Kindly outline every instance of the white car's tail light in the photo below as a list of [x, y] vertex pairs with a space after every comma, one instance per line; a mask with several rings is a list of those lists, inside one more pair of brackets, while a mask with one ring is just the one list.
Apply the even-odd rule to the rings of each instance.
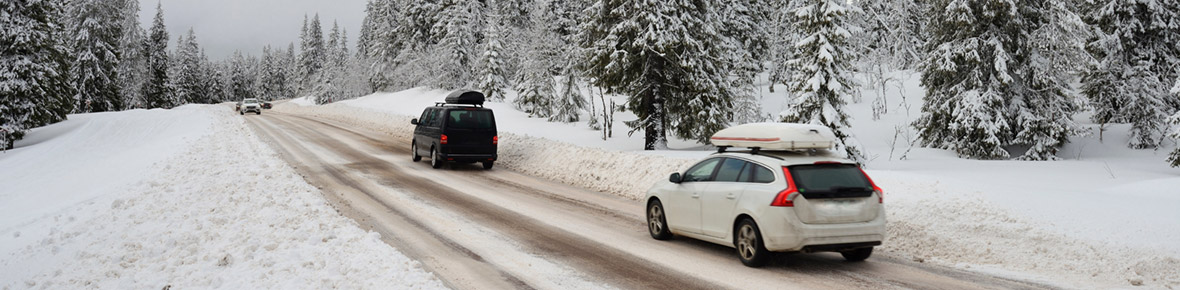
[[864, 176], [869, 182], [875, 192], [878, 196], [879, 200], [880, 201], [878, 202], [883, 204], [883, 190], [874, 184], [876, 183], [864, 172], [863, 168], [859, 168]]
[[787, 188], [778, 193], [770, 205], [777, 207], [794, 207], [793, 200], [790, 199], [791, 195], [798, 192], [788, 168], [783, 166], [783, 171], [787, 184]]

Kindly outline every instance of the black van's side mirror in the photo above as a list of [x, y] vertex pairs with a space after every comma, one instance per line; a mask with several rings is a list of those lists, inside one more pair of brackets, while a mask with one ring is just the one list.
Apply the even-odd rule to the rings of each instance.
[[413, 125], [417, 125], [419, 124], [418, 119], [415, 118], [410, 121], [410, 123]]
[[678, 184], [682, 182], [682, 178], [679, 172], [675, 173], [672, 173], [669, 178], [669, 181], [672, 183]]

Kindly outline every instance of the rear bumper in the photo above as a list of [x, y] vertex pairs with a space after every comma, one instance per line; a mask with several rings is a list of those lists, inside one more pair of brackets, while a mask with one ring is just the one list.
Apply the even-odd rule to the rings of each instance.
[[498, 158], [497, 154], [472, 154], [450, 153], [439, 153], [440, 157], [448, 161], [470, 162], [471, 161], [494, 161]]
[[494, 161], [498, 159], [497, 146], [495, 145], [459, 145], [452, 144], [448, 145], [442, 145], [439, 155], [443, 159], [449, 161], [467, 162], [478, 161]]
[[806, 252], [829, 251], [837, 251], [861, 247], [866, 247], [880, 245], [886, 234], [884, 209], [882, 208], [877, 217], [872, 220], [864, 222], [837, 224], [804, 224], [794, 217], [793, 210], [781, 211], [779, 216], [774, 217], [758, 222], [763, 235], [765, 247], [770, 251], [783, 252], [802, 251]]

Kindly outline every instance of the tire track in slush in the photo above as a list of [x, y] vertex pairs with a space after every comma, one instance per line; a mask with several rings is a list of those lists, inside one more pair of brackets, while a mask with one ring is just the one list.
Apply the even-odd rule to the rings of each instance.
[[[262, 120], [249, 122], [256, 130], [272, 140], [280, 153], [285, 153], [285, 157], [300, 161], [301, 166], [295, 166], [303, 173], [305, 178], [323, 188], [332, 188], [345, 187], [362, 196], [348, 197], [346, 192], [334, 192], [324, 195], [341, 213], [382, 234], [382, 239], [418, 261], [424, 261], [425, 267], [435, 272], [448, 270], [446, 266], [428, 262], [434, 259], [448, 259], [452, 264], [466, 258], [471, 261], [466, 264], [476, 272], [493, 273], [507, 283], [504, 288], [533, 289], [519, 278], [496, 268], [477, 254], [400, 211], [393, 210], [394, 206], [377, 195], [373, 194], [373, 190], [361, 187], [360, 183], [320, 159], [311, 160], [316, 156], [308, 148], [294, 146], [296, 138], [278, 127], [274, 122], [291, 123], [283, 121], [260, 119]], [[460, 257], [432, 257], [427, 254], [428, 250], [404, 239], [404, 235], [412, 236], [423, 243], [443, 246]], [[354, 199], [362, 199], [357, 201], [380, 205], [388, 210], [377, 212], [368, 212], [353, 206]], [[467, 286], [467, 279], [445, 276], [440, 278], [452, 288]], [[496, 280], [488, 280], [485, 274], [479, 287], [496, 286]], [[309, 167], [315, 161], [325, 174], [315, 174]], [[270, 130], [258, 130], [264, 125], [256, 123], [264, 123]], [[392, 219], [387, 215], [395, 215]]]

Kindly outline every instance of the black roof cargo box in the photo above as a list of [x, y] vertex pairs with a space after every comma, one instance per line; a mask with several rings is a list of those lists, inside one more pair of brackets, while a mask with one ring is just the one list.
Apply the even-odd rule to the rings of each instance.
[[485, 97], [482, 93], [475, 91], [458, 90], [449, 94], [445, 99], [445, 103], [450, 104], [461, 104], [482, 106], [485, 100]]

